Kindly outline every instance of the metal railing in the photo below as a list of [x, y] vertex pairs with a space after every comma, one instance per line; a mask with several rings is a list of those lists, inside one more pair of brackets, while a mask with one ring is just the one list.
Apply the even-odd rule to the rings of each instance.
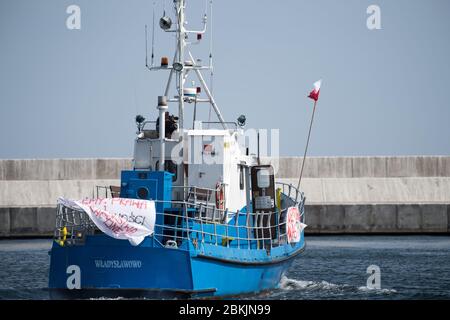
[[228, 122], [212, 121], [202, 121], [202, 124], [207, 124], [208, 126], [209, 127], [206, 129], [210, 129], [210, 125], [213, 124], [211, 125], [222, 124], [227, 124], [232, 125], [236, 128], [233, 130], [237, 130], [239, 127], [237, 123], [235, 122]]
[[[278, 210], [270, 212], [232, 212], [215, 208], [210, 208], [203, 205], [197, 205], [181, 201], [177, 202], [171, 201], [172, 207], [179, 208], [177, 213], [157, 213], [157, 215], [163, 215], [164, 224], [156, 224], [154, 234], [164, 246], [167, 242], [175, 241], [179, 247], [185, 241], [191, 241], [197, 247], [206, 244], [221, 246], [231, 247], [239, 249], [264, 249], [269, 250], [274, 247], [287, 243], [287, 223], [286, 219], [288, 207]], [[304, 223], [304, 213], [300, 210], [300, 221]], [[208, 211], [213, 213], [208, 215]]]
[[96, 233], [100, 233], [100, 231], [88, 215], [80, 208], [76, 208], [68, 207], [58, 203], [56, 215], [56, 227], [54, 233], [54, 238], [61, 246], [70, 245], [80, 245], [84, 244], [87, 235], [92, 235]]
[[92, 196], [92, 198], [112, 198], [119, 197], [120, 195], [120, 186], [111, 186], [113, 185], [107, 186], [97, 185], [93, 187]]
[[[213, 125], [221, 125], [222, 123], [234, 126], [234, 130], [236, 130], [240, 127], [239, 126], [236, 122], [229, 122], [211, 121], [201, 121], [202, 124], [204, 124], [208, 125], [208, 128], [206, 129], [210, 129], [210, 126]], [[141, 131], [148, 130], [154, 130], [152, 127], [151, 129], [149, 128], [150, 126], [148, 125], [154, 125], [152, 126], [156, 127], [157, 121], [144, 121], [141, 126]]]
[[227, 184], [222, 183], [215, 188], [216, 189], [211, 188], [207, 188], [192, 186], [175, 186], [171, 187], [175, 190], [181, 189], [184, 196], [183, 200], [194, 205], [202, 204], [207, 207], [216, 206], [216, 198], [221, 192], [223, 195], [223, 203], [226, 204], [225, 193], [226, 195], [225, 189]]
[[[304, 211], [305, 198], [302, 192], [298, 191], [294, 186], [282, 183], [276, 183], [281, 190], [281, 196], [274, 211], [264, 212], [259, 211], [253, 212], [243, 212], [217, 208], [215, 201], [211, 202], [208, 198], [217, 189], [191, 188], [194, 194], [206, 192], [206, 201], [200, 201], [196, 196], [194, 201], [168, 201], [155, 200], [156, 208], [161, 204], [172, 209], [162, 212], [156, 212], [156, 220], [163, 223], [155, 223], [154, 239], [164, 246], [169, 246], [181, 247], [184, 242], [191, 242], [197, 248], [205, 244], [243, 249], [263, 249], [270, 250], [274, 247], [287, 243], [287, 210], [291, 207], [298, 207], [300, 214], [300, 222], [304, 223], [305, 218]], [[55, 236], [55, 240], [65, 245], [76, 245], [83, 244], [87, 235], [92, 235], [100, 232], [84, 211], [79, 208], [70, 208], [58, 203]]]

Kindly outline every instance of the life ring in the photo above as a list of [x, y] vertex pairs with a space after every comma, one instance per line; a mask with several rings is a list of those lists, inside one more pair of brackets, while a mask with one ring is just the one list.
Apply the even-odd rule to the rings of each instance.
[[216, 204], [216, 208], [219, 209], [223, 210], [224, 208], [224, 190], [223, 185], [219, 182], [217, 182], [216, 185], [215, 194]]

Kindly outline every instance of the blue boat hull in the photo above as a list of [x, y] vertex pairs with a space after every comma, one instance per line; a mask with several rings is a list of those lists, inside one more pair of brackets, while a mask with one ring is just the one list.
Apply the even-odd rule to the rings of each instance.
[[[119, 297], [130, 298], [195, 298], [233, 296], [260, 292], [276, 288], [282, 276], [290, 266], [294, 259], [304, 248], [304, 240], [294, 246], [287, 245], [272, 249], [273, 256], [268, 255], [266, 250], [237, 250], [224, 247], [222, 257], [214, 251], [214, 255], [208, 255], [208, 247], [198, 251], [192, 247], [173, 249], [160, 247], [149, 237], [141, 245], [134, 247], [126, 241], [113, 239], [103, 235], [88, 237], [85, 245], [61, 247], [55, 241], [51, 253], [49, 288], [51, 298], [61, 299], [70, 298], [93, 298], [106, 297], [115, 298]], [[80, 275], [80, 288], [68, 289], [71, 274], [69, 266], [78, 266]], [[254, 255], [256, 251], [268, 257], [266, 260]]]
[[277, 288], [281, 278], [291, 265], [294, 257], [276, 263], [264, 264], [245, 264], [207, 258], [202, 258], [196, 257], [191, 260], [192, 269], [194, 274], [203, 275], [194, 278], [195, 287], [200, 288], [210, 286], [218, 289], [214, 293], [215, 296], [230, 296], [241, 295], [265, 291]]

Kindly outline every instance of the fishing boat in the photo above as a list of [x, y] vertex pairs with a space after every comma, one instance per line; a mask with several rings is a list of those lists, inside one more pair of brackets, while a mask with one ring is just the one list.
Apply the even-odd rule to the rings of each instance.
[[[236, 123], [225, 121], [202, 73], [212, 68], [212, 58], [206, 66], [193, 56], [189, 48], [201, 40], [207, 28], [207, 13], [203, 19], [203, 30], [187, 30], [185, 16], [186, 0], [173, 0], [173, 18], [164, 13], [158, 24], [164, 32], [175, 35], [177, 44], [172, 62], [166, 57], [161, 57], [161, 63], [154, 64], [153, 48], [150, 63], [146, 60], [146, 66], [149, 70], [169, 73], [164, 93], [157, 98], [158, 119], [149, 122], [142, 116], [136, 116], [137, 133], [134, 139], [133, 169], [121, 171], [120, 186], [110, 188], [110, 196], [78, 200], [58, 199], [54, 240], [50, 253], [49, 290], [52, 298], [85, 298], [108, 297], [143, 298], [196, 298], [238, 296], [276, 289], [294, 260], [305, 249], [304, 230], [304, 194], [294, 186], [275, 181], [275, 173], [272, 164], [262, 164], [259, 154], [250, 154], [244, 135], [245, 117], [241, 115]], [[197, 104], [206, 104], [215, 112], [218, 122], [196, 120], [195, 110]], [[186, 104], [194, 111], [192, 127], [188, 126], [185, 120]], [[178, 107], [178, 115], [170, 114], [168, 108], [171, 103]], [[195, 76], [200, 86], [188, 86], [190, 76]], [[172, 86], [175, 93], [170, 95]]]

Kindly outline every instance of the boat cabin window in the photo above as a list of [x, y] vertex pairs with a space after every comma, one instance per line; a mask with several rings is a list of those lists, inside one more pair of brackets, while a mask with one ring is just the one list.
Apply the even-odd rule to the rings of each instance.
[[259, 169], [257, 173], [257, 186], [260, 188], [268, 188], [270, 185], [270, 174], [269, 170], [265, 169]]
[[239, 176], [239, 182], [240, 190], [244, 190], [244, 170], [243, 166], [239, 166], [239, 171], [240, 169]]

